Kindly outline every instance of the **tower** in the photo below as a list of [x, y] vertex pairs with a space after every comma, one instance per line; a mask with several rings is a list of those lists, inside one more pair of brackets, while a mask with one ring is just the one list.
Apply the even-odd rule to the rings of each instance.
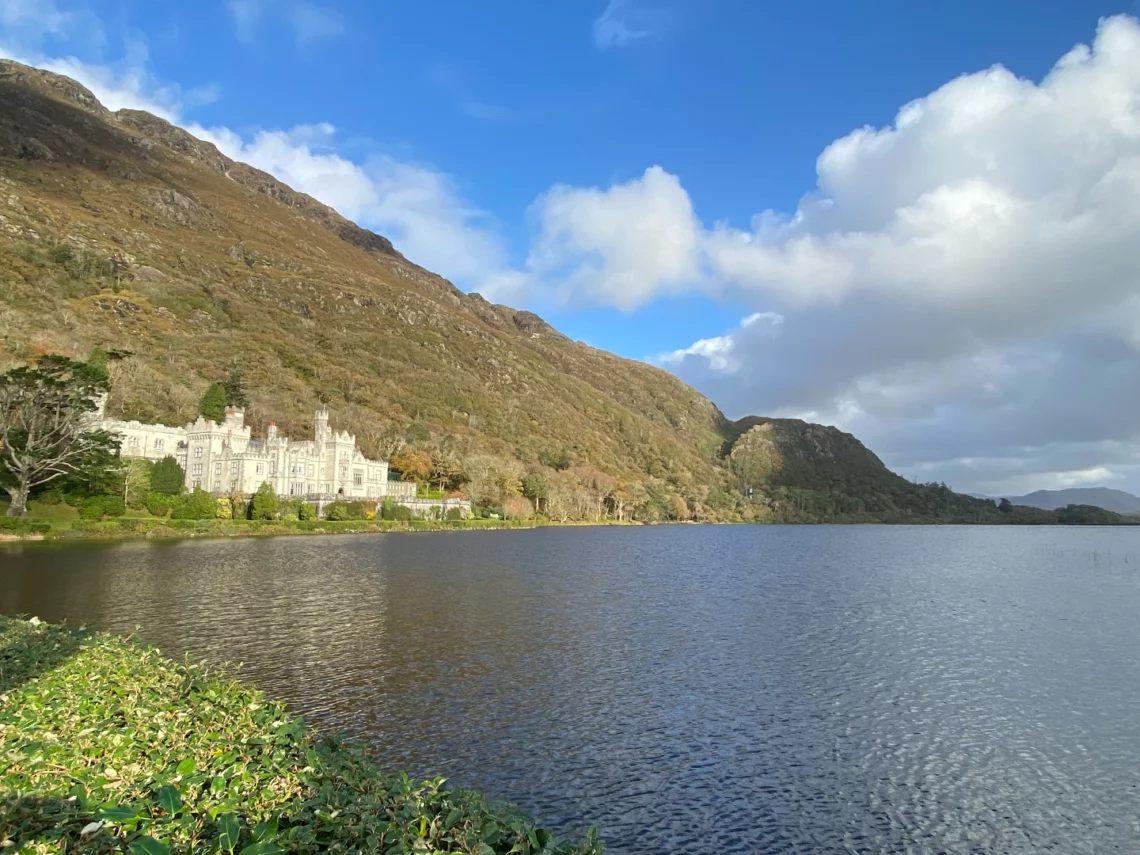
[[318, 447], [323, 447], [329, 438], [328, 426], [329, 416], [328, 411], [324, 409], [320, 409], [315, 412], [314, 423], [314, 438]]

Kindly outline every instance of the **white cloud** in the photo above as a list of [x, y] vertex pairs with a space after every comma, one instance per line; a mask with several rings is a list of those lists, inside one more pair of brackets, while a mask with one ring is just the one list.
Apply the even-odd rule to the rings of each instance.
[[638, 4], [638, 0], [608, 0], [607, 5], [600, 16], [593, 23], [592, 35], [594, 46], [600, 50], [621, 46], [648, 37], [651, 33], [645, 10]]
[[341, 36], [346, 31], [343, 19], [335, 9], [303, 0], [293, 0], [289, 3], [282, 0], [226, 0], [234, 24], [236, 34], [240, 41], [250, 42], [256, 39], [266, 21], [279, 21], [287, 25], [297, 46], [303, 47], [313, 42]]
[[743, 318], [736, 334], [728, 334], [699, 340], [688, 347], [660, 355], [655, 361], [663, 365], [682, 366], [688, 357], [698, 357], [706, 361], [709, 371], [721, 374], [730, 374], [741, 370], [743, 366], [737, 354], [737, 336], [740, 330], [754, 328], [771, 337], [778, 335], [778, 328], [784, 321], [784, 316], [773, 312], [757, 312]]
[[531, 212], [538, 229], [527, 263], [532, 287], [555, 281], [558, 294], [565, 301], [579, 298], [624, 309], [632, 309], [662, 293], [682, 293], [699, 283], [699, 225], [688, 196], [676, 178], [658, 167], [651, 167], [641, 177], [605, 190], [557, 185], [536, 201]]
[[332, 38], [343, 35], [345, 28], [344, 21], [334, 9], [307, 2], [298, 2], [291, 5], [286, 14], [298, 44], [305, 44], [315, 41]]

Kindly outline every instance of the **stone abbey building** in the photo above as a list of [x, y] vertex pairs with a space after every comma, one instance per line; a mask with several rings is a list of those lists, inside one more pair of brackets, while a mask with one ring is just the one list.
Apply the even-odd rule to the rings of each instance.
[[354, 434], [330, 429], [328, 412], [322, 409], [315, 412], [313, 440], [296, 440], [278, 435], [276, 426], [271, 422], [265, 439], [253, 439], [242, 409], [229, 407], [221, 425], [202, 417], [182, 428], [111, 419], [103, 415], [99, 426], [120, 438], [120, 456], [142, 458], [157, 461], [172, 455], [184, 469], [187, 490], [200, 488], [218, 496], [254, 494], [263, 483], [270, 483], [279, 497], [304, 500], [316, 504], [320, 510], [326, 502], [361, 500], [381, 501], [389, 497], [421, 514], [428, 514], [434, 506], [444, 511], [456, 506], [469, 511], [469, 503], [458, 499], [438, 500], [417, 499], [415, 483], [389, 480], [388, 462], [369, 460], [358, 448]]

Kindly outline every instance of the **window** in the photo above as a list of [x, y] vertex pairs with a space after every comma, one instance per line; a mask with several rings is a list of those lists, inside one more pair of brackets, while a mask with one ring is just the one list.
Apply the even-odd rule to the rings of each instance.
[[215, 464], [214, 473], [216, 475], [220, 475], [222, 470], [222, 465], [219, 461]]
[[356, 470], [354, 473], [354, 485], [359, 486], [363, 484], [363, 472], [360, 470]]
[[348, 475], [347, 467], [343, 466], [340, 469], [340, 475], [341, 479], [347, 479]]
[[202, 448], [199, 446], [194, 448], [194, 458], [202, 458]]
[[277, 465], [276, 461], [270, 461], [270, 474], [277, 474]]
[[221, 483], [220, 480], [215, 480], [213, 483], [213, 490], [216, 491], [220, 491], [221, 487]]
[[263, 464], [258, 463], [255, 467], [255, 473], [259, 475], [263, 474], [264, 468]]
[[231, 491], [235, 491], [237, 488], [238, 484], [237, 480], [232, 480], [230, 484], [230, 487]]
[[309, 477], [313, 477], [315, 470], [314, 466], [311, 463], [309, 466], [308, 464], [308, 469], [307, 473]]
[[128, 444], [132, 447], [137, 447], [139, 443], [139, 438], [136, 436], [130, 436]]
[[154, 446], [155, 450], [164, 450], [164, 439], [155, 439]]
[[236, 474], [239, 469], [239, 462], [235, 461], [231, 463], [230, 470], [231, 474]]
[[196, 489], [200, 489], [201, 487], [201, 480], [199, 479], [195, 479], [194, 484], [194, 488]]
[[192, 474], [195, 475], [201, 475], [203, 471], [203, 465], [199, 463], [200, 464], [194, 464]]

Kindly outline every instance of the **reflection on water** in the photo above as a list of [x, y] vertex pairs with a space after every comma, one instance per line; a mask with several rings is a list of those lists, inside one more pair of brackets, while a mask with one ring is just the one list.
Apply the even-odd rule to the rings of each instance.
[[139, 633], [168, 652], [243, 663], [244, 676], [321, 723], [372, 743], [385, 764], [423, 774], [443, 774], [517, 802], [566, 831], [595, 823], [614, 852], [973, 852], [992, 853], [1140, 851], [1140, 532], [1121, 530], [829, 527], [670, 527], [666, 528], [196, 541], [69, 546], [21, 545], [0, 548], [0, 609]]

